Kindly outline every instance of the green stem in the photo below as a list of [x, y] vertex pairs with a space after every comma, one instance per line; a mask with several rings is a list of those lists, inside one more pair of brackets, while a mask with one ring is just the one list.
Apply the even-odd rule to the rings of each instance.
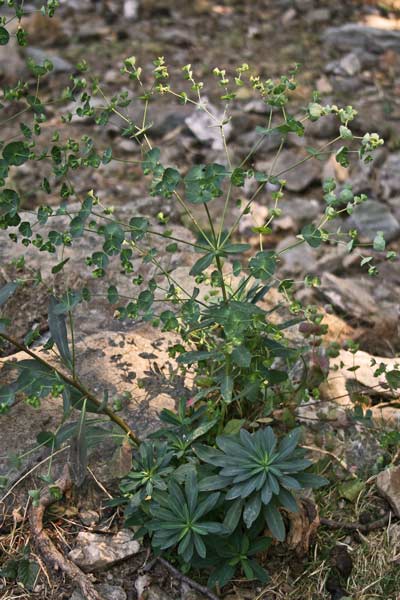
[[[228, 298], [224, 278], [220, 256], [216, 255], [216, 264], [219, 274], [220, 274], [221, 290], [224, 302], [228, 302]], [[205, 209], [212, 234], [213, 239], [215, 246], [215, 250], [217, 245], [217, 239], [215, 230], [209, 210], [207, 204], [203, 204]]]
[[75, 345], [75, 341], [74, 330], [72, 312], [68, 310], [68, 316], [70, 328], [71, 336], [72, 359], [72, 375], [74, 382], [76, 379], [76, 364]]

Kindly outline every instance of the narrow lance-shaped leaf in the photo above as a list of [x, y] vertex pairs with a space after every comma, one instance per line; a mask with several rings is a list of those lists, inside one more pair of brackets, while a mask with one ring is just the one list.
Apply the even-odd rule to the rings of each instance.
[[86, 426], [86, 400], [85, 398], [83, 405], [76, 433], [76, 435], [72, 438], [70, 446], [70, 463], [74, 481], [78, 487], [82, 484], [85, 478], [87, 465], [87, 449]]
[[286, 532], [284, 522], [282, 516], [276, 506], [271, 502], [264, 509], [264, 513], [267, 524], [272, 534], [276, 539], [280, 541], [284, 541], [286, 536]]
[[8, 300], [15, 291], [17, 287], [17, 283], [11, 282], [6, 284], [0, 289], [0, 307]]
[[208, 253], [203, 256], [197, 260], [190, 270], [189, 274], [193, 276], [196, 276], [200, 274], [211, 265], [214, 259], [214, 254], [212, 253]]
[[56, 313], [55, 309], [58, 305], [58, 300], [53, 296], [51, 295], [49, 304], [48, 321], [51, 335], [59, 351], [62, 359], [70, 369], [72, 366], [72, 358], [68, 343], [67, 329], [64, 314]]

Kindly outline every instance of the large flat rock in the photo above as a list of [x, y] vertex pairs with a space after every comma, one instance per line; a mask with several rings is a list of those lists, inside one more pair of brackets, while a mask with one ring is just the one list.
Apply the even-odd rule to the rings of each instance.
[[358, 49], [370, 52], [381, 53], [389, 50], [400, 51], [400, 31], [368, 26], [363, 24], [353, 23], [348, 23], [340, 26], [328, 28], [323, 34], [323, 41], [328, 45], [344, 51], [349, 51]]
[[[81, 380], [99, 399], [103, 398], [104, 391], [108, 390], [110, 407], [116, 398], [122, 399], [122, 409], [120, 413], [141, 439], [159, 426], [158, 415], [163, 408], [173, 409], [177, 400], [188, 393], [189, 381], [184, 381], [177, 371], [176, 363], [168, 356], [168, 344], [174, 342], [175, 338], [170, 334], [163, 334], [149, 326], [142, 324], [129, 333], [117, 333], [113, 331], [106, 331], [88, 336], [85, 340], [77, 344], [76, 352], [78, 371]], [[0, 445], [0, 472], [5, 475], [8, 471], [12, 479], [18, 476], [19, 470], [15, 469], [10, 472], [7, 458], [9, 454], [20, 454], [36, 445], [36, 437], [39, 432], [53, 430], [60, 423], [62, 416], [62, 401], [58, 398], [47, 398], [42, 401], [40, 408], [34, 409], [21, 401], [12, 406], [9, 413], [1, 416], [2, 424], [2, 433]], [[7, 376], [6, 359], [0, 359], [0, 380], [5, 383]], [[54, 364], [54, 354], [39, 348], [36, 353]], [[28, 358], [24, 351], [11, 356], [12, 362]], [[77, 419], [79, 414], [77, 410], [72, 419]]]

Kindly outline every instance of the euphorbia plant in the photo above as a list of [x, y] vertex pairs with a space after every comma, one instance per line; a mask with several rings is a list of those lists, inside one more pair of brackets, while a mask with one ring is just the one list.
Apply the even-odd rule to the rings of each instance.
[[[30, 61], [32, 80], [3, 89], [2, 106], [19, 127], [12, 139], [1, 140], [0, 177], [0, 226], [4, 236], [22, 250], [31, 246], [53, 258], [53, 276], [68, 268], [69, 250], [89, 234], [98, 239], [84, 260], [93, 270], [93, 282], [78, 289], [66, 289], [60, 297], [49, 297], [49, 328], [51, 336], [45, 347], [56, 350], [61, 367], [55, 369], [29, 347], [40, 335], [38, 330], [30, 331], [22, 344], [12, 334], [12, 324], [6, 319], [7, 299], [24, 281], [22, 277], [0, 289], [0, 304], [5, 308], [0, 337], [31, 355], [29, 359], [13, 365], [18, 374], [11, 383], [0, 387], [0, 409], [6, 413], [21, 392], [35, 408], [48, 393], [63, 399], [64, 414], [59, 428], [39, 440], [54, 449], [71, 437], [80, 449], [75, 458], [85, 464], [86, 445], [82, 441], [94, 425], [87, 420], [89, 411], [108, 416], [137, 447], [141, 442], [117, 411], [108, 406], [106, 389], [103, 398], [97, 398], [79, 378], [79, 363], [74, 335], [74, 309], [104, 293], [103, 279], [107, 284], [105, 294], [120, 320], [141, 319], [181, 337], [168, 350], [183, 372], [194, 371], [194, 385], [175, 413], [165, 411], [161, 417], [169, 425], [158, 434], [163, 442], [144, 442], [134, 454], [134, 469], [122, 485], [122, 502], [127, 504], [127, 524], [141, 524], [157, 550], [175, 551], [186, 564], [199, 564], [214, 552], [223, 563], [210, 582], [225, 583], [239, 565], [247, 577], [263, 577], [261, 568], [249, 558], [266, 547], [258, 537], [266, 526], [279, 541], [286, 537], [282, 510], [297, 510], [296, 491], [305, 486], [321, 485], [321, 480], [305, 470], [311, 465], [298, 445], [300, 433], [296, 430], [279, 442], [271, 428], [262, 428], [266, 418], [273, 423], [273, 409], [287, 406], [287, 396], [299, 404], [310, 392], [306, 375], [296, 384], [290, 368], [310, 352], [318, 365], [318, 336], [323, 334], [322, 316], [315, 307], [304, 307], [294, 298], [295, 281], [278, 277], [281, 258], [292, 246], [278, 250], [269, 242], [275, 218], [283, 214], [279, 204], [285, 193], [285, 174], [309, 161], [334, 155], [338, 163], [347, 167], [353, 154], [366, 163], [383, 142], [377, 134], [354, 135], [350, 125], [357, 113], [351, 106], [322, 105], [316, 93], [307, 105], [291, 107], [291, 94], [296, 88], [296, 69], [277, 79], [264, 79], [243, 63], [230, 77], [223, 68], [212, 71], [222, 92], [223, 113], [216, 112], [202, 94], [203, 82], [196, 80], [190, 64], [182, 68], [187, 90], [175, 89], [163, 57], [155, 59], [152, 73], [145, 73], [134, 57], [128, 57], [120, 68], [133, 89], [108, 96], [98, 78], [92, 77], [84, 60], [57, 101], [76, 105], [62, 115], [62, 127], [49, 123], [46, 107], [57, 100], [41, 97], [40, 82], [53, 71], [50, 60], [38, 65]], [[177, 235], [163, 211], [155, 217], [136, 213], [119, 217], [118, 207], [109, 206], [95, 189], [79, 193], [74, 183], [77, 171], [83, 173], [120, 159], [115, 148], [95, 141], [96, 128], [104, 128], [113, 116], [122, 122], [122, 134], [139, 144], [140, 160], [128, 161], [140, 166], [149, 186], [149, 195], [176, 203], [186, 217], [187, 235]], [[220, 134], [222, 150], [217, 162], [176, 166], [164, 165], [163, 149], [152, 146], [151, 104], [161, 94], [180, 104], [188, 104], [207, 115], [209, 122]], [[323, 184], [325, 207], [321, 216], [301, 229], [294, 245], [347, 244], [348, 253], [359, 252], [357, 232], [325, 227], [327, 223], [361, 208], [366, 196], [353, 194], [349, 185], [340, 189], [331, 178]], [[231, 149], [225, 133], [232, 106], [238, 106], [237, 89], [246, 86], [265, 106], [264, 124], [256, 128], [258, 138], [249, 153], [239, 157]], [[329, 115], [337, 116], [338, 136], [319, 147], [306, 146], [302, 159], [277, 170], [278, 159], [291, 136], [305, 137], [308, 124]], [[59, 198], [59, 204], [42, 204], [29, 215], [21, 209], [24, 194], [13, 184], [19, 167], [35, 162], [42, 192]], [[238, 225], [260, 198], [270, 206], [264, 223], [253, 228], [259, 239], [256, 247], [238, 238]], [[191, 283], [181, 284], [168, 259], [183, 249], [192, 252]], [[261, 301], [276, 287], [292, 314], [284, 321], [269, 318], [277, 307], [266, 309]], [[271, 136], [279, 136], [279, 144], [268, 170], [255, 170], [253, 161]], [[94, 136], [70, 137], [69, 123], [74, 115], [95, 119]], [[288, 340], [284, 331], [306, 321], [304, 344]], [[372, 258], [360, 253], [361, 264], [372, 275], [377, 271]], [[140, 116], [130, 117], [127, 107], [139, 100], [144, 105]], [[118, 289], [124, 277], [132, 284], [129, 298]], [[385, 253], [385, 239], [378, 233], [374, 249]], [[222, 216], [216, 220], [211, 209], [217, 201], [222, 202]], [[207, 549], [212, 535], [220, 536], [210, 555]], [[4, 21], [0, 31], [0, 43], [8, 42]], [[112, 284], [106, 279], [111, 268], [118, 276]], [[318, 278], [306, 276], [305, 284], [318, 285]], [[195, 215], [204, 210], [204, 221]], [[153, 275], [145, 279], [150, 265]]]

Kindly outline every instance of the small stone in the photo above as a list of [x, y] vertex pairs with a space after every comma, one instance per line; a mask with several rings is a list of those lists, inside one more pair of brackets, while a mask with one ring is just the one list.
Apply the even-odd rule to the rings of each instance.
[[331, 79], [332, 85], [336, 92], [339, 92], [345, 94], [353, 94], [361, 88], [363, 84], [360, 78], [356, 77], [340, 76], [336, 76]]
[[[393, 394], [390, 388], [388, 388], [384, 375], [374, 376], [374, 370], [371, 366], [371, 362], [374, 358], [375, 364], [384, 364], [389, 372], [396, 367], [397, 359], [388, 358], [359, 351], [355, 354], [349, 351], [341, 350], [338, 356], [330, 359], [330, 363], [331, 373], [335, 372], [335, 376], [324, 381], [320, 387], [321, 396], [324, 400], [333, 402], [344, 407], [347, 407], [352, 404], [351, 393], [356, 382], [356, 390], [364, 389], [372, 391], [380, 397], [393, 399]], [[357, 369], [356, 374], [351, 370], [357, 364]]]
[[400, 222], [400, 195], [396, 195], [388, 200], [388, 204], [390, 207], [392, 213], [396, 219]]
[[311, 11], [308, 16], [308, 23], [312, 25], [323, 23], [324, 23], [330, 20], [331, 16], [330, 10], [327, 8], [320, 8]]
[[317, 81], [316, 83], [317, 91], [322, 94], [330, 94], [333, 90], [333, 88], [329, 80], [326, 76], [322, 75]]
[[296, 274], [309, 273], [315, 269], [317, 262], [317, 258], [315, 250], [308, 245], [295, 245], [298, 240], [293, 236], [289, 236], [279, 243], [276, 249], [277, 253], [279, 253], [293, 245], [289, 250], [285, 251], [281, 254], [282, 264], [281, 268], [284, 273]]
[[88, 572], [101, 568], [108, 567], [119, 561], [127, 558], [138, 553], [140, 549], [139, 543], [133, 539], [134, 533], [128, 530], [122, 530], [114, 535], [105, 535], [88, 532], [80, 532], [76, 539], [76, 547], [69, 554], [69, 558], [85, 571]]
[[392, 508], [396, 516], [400, 518], [400, 465], [392, 468], [387, 469], [379, 474], [376, 480], [376, 487], [381, 496], [386, 499]]
[[182, 582], [181, 590], [182, 594], [181, 596], [181, 600], [204, 600], [204, 595], [197, 592], [184, 582]]
[[19, 53], [20, 48], [17, 43], [16, 38], [11, 37], [8, 44], [0, 47], [0, 79], [9, 82], [17, 81], [18, 79], [26, 74], [27, 70], [25, 62], [21, 57]]
[[378, 231], [382, 231], [386, 241], [389, 242], [399, 237], [400, 233], [400, 224], [392, 214], [389, 208], [384, 204], [375, 200], [367, 200], [362, 206], [355, 210], [351, 217], [346, 222], [346, 228], [351, 229], [356, 228], [361, 237], [367, 241], [372, 241]]
[[336, 160], [334, 154], [324, 163], [322, 176], [324, 180], [333, 177], [337, 182], [342, 183], [349, 179], [349, 169], [339, 164]]
[[247, 112], [264, 115], [267, 114], [267, 106], [264, 101], [256, 99], [252, 99], [243, 106], [243, 111]]
[[390, 49], [400, 52], [400, 31], [367, 26], [362, 24], [354, 23], [348, 23], [341, 26], [329, 28], [323, 32], [323, 41], [329, 46], [342, 50], [354, 51], [355, 49], [364, 50], [369, 52], [380, 53]]
[[316, 198], [308, 198], [301, 196], [297, 197], [285, 198], [281, 200], [280, 207], [282, 210], [282, 216], [289, 217], [300, 227], [312, 221], [316, 218], [321, 215], [322, 211], [320, 204]]
[[131, 20], [136, 20], [138, 16], [139, 6], [139, 1], [137, 0], [125, 0], [123, 6], [123, 14], [126, 19]]
[[33, 47], [29, 47], [25, 50], [28, 57], [35, 61], [36, 64], [43, 65], [44, 61], [47, 60], [51, 61], [53, 65], [53, 73], [59, 73], [70, 72], [74, 71], [74, 67], [70, 62], [55, 54], [49, 51], [39, 48]]
[[[216, 122], [208, 113], [198, 107], [190, 116], [186, 117], [185, 122], [187, 126], [198, 141], [211, 145], [212, 149], [217, 150], [223, 150], [224, 146], [220, 130], [217, 124], [224, 116], [210, 103], [206, 97], [203, 97], [202, 104], [217, 120]], [[226, 124], [224, 127], [225, 138], [228, 139], [230, 135], [232, 128], [230, 124]]]
[[344, 74], [351, 77], [359, 73], [361, 69], [361, 63], [356, 53], [352, 52], [347, 54], [340, 60], [339, 65], [340, 68]]
[[163, 591], [160, 587], [156, 585], [153, 585], [147, 589], [146, 592], [146, 600], [177, 600], [175, 594], [172, 596]]
[[282, 231], [292, 230], [292, 231], [296, 229], [296, 224], [294, 220], [291, 216], [283, 216], [274, 220], [274, 227]]
[[[346, 463], [350, 470], [358, 475], [362, 479], [368, 477], [376, 472], [377, 465], [384, 453], [379, 443], [374, 435], [368, 432], [368, 429], [358, 431], [349, 429], [348, 439], [346, 441], [345, 449]], [[347, 487], [347, 494], [342, 492], [342, 496], [352, 501], [356, 498], [350, 498], [354, 493], [357, 497], [360, 490], [358, 485]], [[364, 484], [359, 481], [361, 490]], [[345, 483], [343, 488], [346, 490]]]
[[187, 131], [187, 127], [185, 123], [185, 118], [184, 114], [170, 113], [162, 116], [161, 120], [153, 124], [151, 131], [152, 138], [162, 138], [174, 131], [179, 130], [183, 131], [186, 135], [191, 133]]
[[138, 598], [142, 598], [146, 589], [150, 586], [151, 582], [151, 578], [149, 574], [144, 574], [138, 576], [135, 582], [135, 589], [137, 593]]
[[[97, 591], [100, 593], [101, 597], [105, 600], [127, 600], [127, 595], [122, 587], [116, 586], [112, 586], [108, 584], [100, 584], [95, 586]], [[70, 600], [86, 600], [83, 596], [79, 590], [75, 590], [71, 596]]]
[[294, 0], [294, 4], [297, 10], [303, 13], [309, 13], [314, 10], [314, 0]]
[[117, 69], [113, 69], [111, 68], [106, 71], [104, 75], [104, 82], [106, 83], [110, 83], [114, 84], [120, 80], [121, 80], [121, 73]]
[[101, 40], [104, 34], [103, 30], [101, 28], [93, 27], [92, 23], [86, 25], [82, 24], [77, 32], [77, 40], [80, 42], [86, 43]]
[[81, 521], [84, 525], [89, 527], [90, 526], [99, 522], [99, 515], [96, 511], [92, 510], [83, 510], [79, 512], [79, 517]]
[[285, 188], [290, 191], [299, 192], [306, 190], [312, 183], [320, 178], [322, 168], [319, 161], [309, 160], [299, 165], [297, 163], [304, 158], [304, 154], [293, 150], [286, 150], [281, 153], [275, 162], [273, 158], [269, 161], [261, 161], [256, 163], [256, 169], [265, 172], [269, 172], [274, 163], [274, 172], [273, 174], [286, 181]]
[[387, 199], [392, 196], [400, 193], [400, 153], [396, 152], [388, 156], [388, 157], [380, 169], [380, 185], [383, 198]]
[[291, 22], [295, 19], [297, 15], [297, 11], [292, 7], [288, 9], [287, 9], [282, 16], [281, 19], [282, 24], [285, 25]]
[[355, 279], [337, 277], [331, 273], [323, 273], [321, 281], [320, 293], [334, 306], [346, 314], [367, 320], [377, 313], [378, 309], [375, 300], [369, 292], [367, 285], [362, 281]]
[[313, 122], [307, 123], [307, 135], [321, 139], [326, 139], [338, 136], [339, 128], [336, 115], [330, 114]]
[[133, 152], [137, 151], [138, 146], [137, 143], [132, 140], [131, 140], [124, 138], [120, 140], [118, 140], [118, 148], [122, 151], [130, 154]]

